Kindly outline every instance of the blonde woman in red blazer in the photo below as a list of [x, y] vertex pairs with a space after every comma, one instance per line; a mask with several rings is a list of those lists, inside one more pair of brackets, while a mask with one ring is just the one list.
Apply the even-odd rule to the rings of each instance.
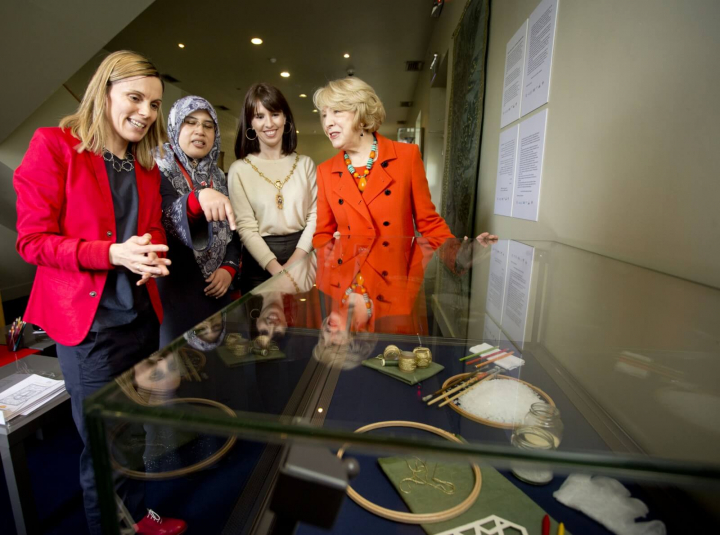
[[[101, 64], [91, 80], [77, 112], [61, 120], [60, 128], [40, 128], [34, 135], [20, 167], [15, 171], [14, 184], [17, 195], [17, 248], [22, 258], [38, 267], [25, 317], [27, 321], [40, 325], [56, 342], [59, 361], [70, 396], [74, 421], [86, 446], [80, 458], [80, 478], [90, 533], [101, 533], [100, 512], [82, 407], [85, 398], [158, 349], [159, 332], [162, 310], [154, 278], [168, 275], [165, 236], [161, 220], [160, 176], [151, 151], [164, 140], [165, 134], [160, 108], [164, 89], [157, 70], [146, 58], [129, 51], [113, 52]], [[135, 520], [137, 533], [158, 533], [160, 526], [155, 513], [145, 515], [142, 486], [127, 480], [115, 488]], [[161, 533], [179, 533], [186, 528], [183, 522], [165, 518]]]

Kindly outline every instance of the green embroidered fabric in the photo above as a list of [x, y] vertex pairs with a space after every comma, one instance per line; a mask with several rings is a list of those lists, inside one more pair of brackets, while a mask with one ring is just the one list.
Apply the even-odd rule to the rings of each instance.
[[397, 366], [382, 366], [382, 360], [375, 358], [371, 358], [362, 362], [362, 365], [378, 371], [410, 385], [414, 385], [435, 375], [444, 369], [443, 365], [433, 362], [426, 368], [417, 368], [412, 372], [401, 372]]
[[[496, 515], [526, 528], [529, 535], [541, 535], [541, 527], [545, 511], [511, 482], [491, 466], [481, 464], [482, 485], [479, 497], [469, 510], [454, 519], [439, 523], [425, 524], [421, 526], [428, 535], [432, 535], [485, 518], [491, 515]], [[469, 463], [437, 462], [425, 458], [429, 474], [427, 478], [431, 480], [433, 476], [439, 481], [452, 483], [455, 487], [455, 492], [449, 495], [439, 489], [402, 480], [411, 477], [412, 473], [407, 464], [414, 466], [416, 459], [401, 457], [379, 458], [380, 466], [393, 485], [400, 494], [412, 513], [430, 513], [446, 510], [459, 504], [469, 495], [474, 483], [474, 477]], [[556, 533], [558, 524], [555, 520], [551, 519], [551, 534]]]

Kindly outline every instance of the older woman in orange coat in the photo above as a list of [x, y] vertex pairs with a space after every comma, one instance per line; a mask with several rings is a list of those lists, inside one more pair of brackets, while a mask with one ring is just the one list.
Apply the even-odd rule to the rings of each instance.
[[[435, 210], [419, 150], [416, 145], [394, 142], [377, 133], [385, 118], [385, 111], [382, 103], [372, 87], [358, 78], [351, 77], [331, 82], [314, 93], [314, 102], [321, 115], [323, 130], [339, 154], [318, 166], [317, 175], [318, 192], [316, 229], [312, 244], [317, 248], [325, 244], [337, 233], [343, 236], [376, 236], [375, 254], [387, 258], [387, 267], [380, 272], [384, 281], [390, 280], [407, 270], [407, 264], [401, 269], [394, 269], [392, 248], [398, 248], [397, 237], [413, 237], [417, 229], [431, 250], [440, 246], [447, 240], [454, 237], [445, 221]], [[372, 299], [366, 285], [372, 278], [367, 265], [361, 268], [357, 260], [345, 252], [341, 238], [340, 243], [333, 244], [332, 263], [329, 268], [344, 271], [343, 263], [351, 262], [354, 266], [355, 279], [350, 281], [344, 301], [363, 298], [370, 317], [379, 305], [376, 301], [391, 300], [387, 294]], [[484, 245], [498, 238], [483, 232], [477, 239]], [[407, 254], [397, 256], [408, 262]]]
[[[317, 167], [318, 190], [317, 223], [313, 243], [316, 248], [326, 242], [337, 232], [342, 235], [415, 236], [415, 229], [425, 238], [437, 240], [438, 245], [453, 236], [446, 222], [435, 210], [419, 150], [416, 145], [394, 142], [377, 133], [385, 118], [385, 111], [382, 103], [372, 87], [358, 78], [350, 77], [330, 82], [314, 94], [314, 104], [320, 112], [324, 131], [339, 154]], [[492, 241], [498, 237], [484, 233], [477, 237], [482, 242]]]

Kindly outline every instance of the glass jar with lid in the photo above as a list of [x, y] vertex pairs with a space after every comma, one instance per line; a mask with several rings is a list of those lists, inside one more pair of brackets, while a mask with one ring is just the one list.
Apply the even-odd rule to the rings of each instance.
[[532, 405], [523, 422], [522, 427], [536, 427], [544, 430], [554, 437], [554, 449], [558, 447], [562, 439], [564, 429], [564, 425], [560, 417], [560, 412], [558, 408], [545, 402], [537, 402]]
[[[513, 431], [511, 442], [516, 448], [527, 451], [551, 451], [557, 449], [562, 439], [564, 426], [560, 418], [560, 411], [554, 406], [543, 402], [533, 403], [522, 424]], [[513, 461], [511, 465], [512, 473], [519, 479], [528, 483], [539, 485], [548, 484], [553, 478], [553, 473], [548, 464], [529, 461]]]

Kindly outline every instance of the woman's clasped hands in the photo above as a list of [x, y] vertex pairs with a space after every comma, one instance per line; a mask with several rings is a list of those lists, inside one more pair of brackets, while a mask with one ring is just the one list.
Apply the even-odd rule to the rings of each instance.
[[110, 245], [109, 258], [111, 264], [115, 266], [123, 266], [133, 273], [141, 275], [141, 280], [137, 281], [138, 286], [144, 285], [150, 278], [157, 278], [169, 275], [168, 267], [171, 263], [169, 259], [158, 256], [158, 253], [164, 253], [168, 251], [168, 246], [163, 244], [153, 244], [151, 234], [147, 233], [142, 236], [133, 236], [124, 242]]

